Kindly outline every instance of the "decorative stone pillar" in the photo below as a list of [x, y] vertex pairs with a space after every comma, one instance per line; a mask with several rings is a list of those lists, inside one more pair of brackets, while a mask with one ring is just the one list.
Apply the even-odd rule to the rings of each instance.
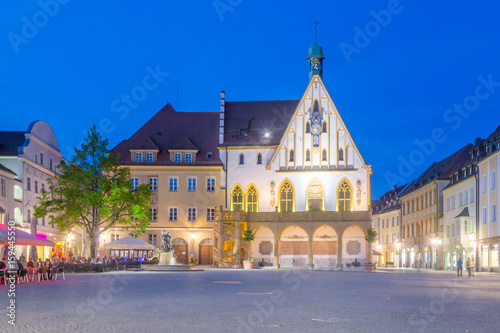
[[307, 266], [308, 270], [314, 270], [313, 255], [313, 237], [311, 236], [309, 236], [308, 243], [308, 261]]
[[277, 269], [280, 267], [279, 264], [279, 236], [278, 232], [275, 227], [274, 234], [274, 245], [273, 243], [274, 251], [273, 269]]
[[234, 263], [236, 267], [241, 267], [240, 248], [241, 250], [241, 228], [240, 223], [241, 222], [237, 221], [235, 223], [235, 252], [234, 250], [236, 262]]
[[343, 258], [342, 251], [342, 235], [343, 229], [337, 236], [338, 241], [337, 260], [337, 265], [336, 265], [339, 270], [343, 270], [343, 266], [342, 261], [343, 261], [342, 256]]

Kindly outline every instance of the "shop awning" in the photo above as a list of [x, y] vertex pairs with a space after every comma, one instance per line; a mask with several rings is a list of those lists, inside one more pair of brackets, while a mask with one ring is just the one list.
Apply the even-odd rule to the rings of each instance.
[[[55, 246], [55, 243], [49, 240], [43, 239], [36, 236], [28, 233], [16, 228], [13, 228], [14, 230], [10, 227], [8, 225], [0, 224], [0, 245], [9, 245], [9, 237], [14, 237], [14, 245], [22, 245], [45, 246], [51, 246], [49, 247]], [[12, 231], [14, 231], [14, 235], [11, 235]]]
[[104, 245], [105, 248], [115, 249], [134, 250], [156, 250], [156, 247], [139, 239], [132, 236], [130, 236], [110, 242]]

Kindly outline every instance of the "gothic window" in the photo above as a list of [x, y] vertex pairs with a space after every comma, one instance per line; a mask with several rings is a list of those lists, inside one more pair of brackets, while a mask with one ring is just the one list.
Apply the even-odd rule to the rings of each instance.
[[306, 161], [310, 161], [310, 151], [308, 148], [306, 151]]
[[351, 211], [351, 195], [352, 191], [350, 185], [346, 182], [348, 181], [343, 181], [339, 187], [338, 192], [338, 211]]
[[257, 164], [260, 165], [262, 164], [262, 155], [263, 154], [259, 153], [257, 155]]
[[322, 154], [322, 161], [327, 161], [327, 153], [326, 149], [323, 149]]
[[314, 107], [313, 112], [319, 112], [319, 104], [317, 100], [315, 100], [314, 103]]
[[310, 133], [311, 131], [310, 126], [310, 122], [308, 122], [310, 121], [306, 122], [306, 133]]
[[289, 161], [292, 162], [294, 161], [294, 151], [292, 148], [289, 153]]
[[287, 180], [281, 185], [280, 190], [280, 212], [292, 212], [293, 210], [293, 206], [294, 192], [293, 187], [290, 181], [288, 180]]
[[238, 185], [236, 185], [233, 189], [231, 193], [232, 212], [233, 211], [242, 211], [243, 209], [243, 193], [242, 188]]
[[322, 131], [323, 133], [327, 133], [327, 125], [326, 121], [323, 121], [322, 126]]
[[256, 187], [254, 185], [250, 185], [250, 186], [247, 190], [247, 196], [246, 194], [247, 200], [247, 212], [257, 212], [258, 210], [258, 196]]
[[244, 165], [244, 154], [241, 153], [239, 156], [239, 165]]
[[341, 147], [339, 150], [339, 156], [338, 160], [340, 161], [344, 161], [344, 157], [343, 150]]

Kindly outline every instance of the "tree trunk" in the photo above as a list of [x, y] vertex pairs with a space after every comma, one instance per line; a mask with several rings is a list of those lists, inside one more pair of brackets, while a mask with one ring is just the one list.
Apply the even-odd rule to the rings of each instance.
[[371, 246], [372, 248], [372, 243], [368, 242], [368, 263], [372, 263], [371, 256], [372, 258], [372, 251]]

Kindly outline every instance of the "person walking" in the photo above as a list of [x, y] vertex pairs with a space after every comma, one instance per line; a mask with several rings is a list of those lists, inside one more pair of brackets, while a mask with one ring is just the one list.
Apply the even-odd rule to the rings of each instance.
[[470, 258], [467, 258], [466, 265], [466, 266], [468, 273], [468, 277], [471, 277], [471, 267]]
[[457, 262], [457, 276], [462, 276], [463, 262], [461, 256]]
[[474, 258], [474, 256], [472, 260], [471, 269], [472, 277], [474, 277], [474, 273], [476, 266], [476, 262]]

